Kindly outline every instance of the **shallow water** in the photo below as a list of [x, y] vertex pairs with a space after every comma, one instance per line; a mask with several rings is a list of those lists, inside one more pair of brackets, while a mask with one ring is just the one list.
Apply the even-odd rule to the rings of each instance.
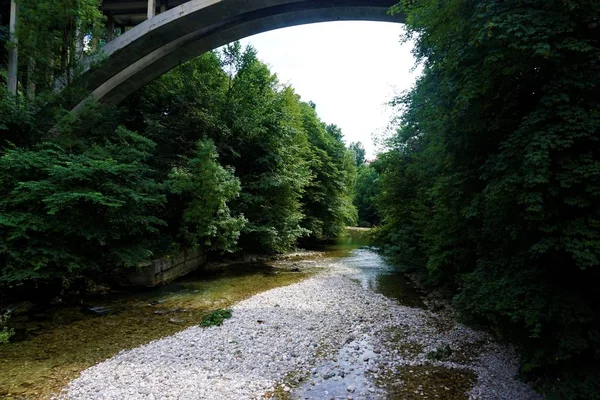
[[406, 277], [389, 263], [378, 253], [376, 248], [370, 246], [368, 230], [361, 230], [349, 229], [346, 235], [339, 238], [334, 242], [316, 248], [325, 252], [327, 258], [335, 258], [338, 262], [355, 270], [354, 278], [362, 287], [384, 295], [389, 298], [394, 299], [403, 305], [413, 307], [422, 307], [421, 294]]
[[[157, 289], [125, 293], [114, 293], [86, 298], [84, 306], [65, 305], [33, 309], [27, 316], [14, 316], [10, 321], [18, 334], [15, 340], [7, 345], [0, 345], [0, 399], [47, 399], [62, 388], [82, 370], [110, 357], [122, 350], [133, 348], [200, 323], [203, 317], [213, 310], [226, 307], [262, 291], [300, 281], [310, 275], [311, 271], [297, 272], [274, 268], [265, 263], [231, 265], [209, 273], [199, 272]], [[85, 310], [90, 306], [107, 308], [111, 311], [105, 315], [93, 315]]]
[[[380, 359], [374, 363], [387, 366], [376, 369], [377, 375], [364, 363], [357, 360], [373, 360], [379, 358], [368, 338], [355, 338], [314, 368], [310, 376], [293, 389], [291, 396], [279, 396], [280, 399], [326, 399], [365, 398], [398, 400], [427, 399], [467, 400], [468, 392], [476, 382], [476, 376], [472, 371], [428, 365], [416, 365], [408, 367], [388, 367], [386, 360]], [[380, 293], [404, 306], [413, 307], [423, 307], [422, 295], [407, 278], [383, 258], [375, 248], [369, 246], [364, 234], [352, 232], [337, 243], [322, 247], [334, 263], [351, 271], [351, 278], [365, 289]], [[403, 335], [389, 335], [387, 340], [403, 352], [413, 352], [416, 356], [424, 350], [419, 344], [405, 341]]]
[[[62, 388], [82, 370], [114, 355], [122, 350], [132, 348], [198, 324], [206, 314], [213, 310], [226, 307], [262, 291], [300, 281], [313, 274], [309, 261], [313, 263], [336, 261], [354, 267], [357, 271], [354, 277], [359, 284], [397, 300], [402, 304], [411, 306], [420, 305], [419, 295], [406, 280], [379, 256], [368, 244], [367, 231], [349, 230], [347, 234], [336, 241], [316, 248], [325, 253], [317, 257], [308, 255], [295, 257], [293, 261], [304, 261], [300, 272], [291, 272], [289, 268], [276, 268], [277, 263], [259, 263], [230, 265], [211, 272], [200, 271], [157, 289], [105, 294], [86, 298], [82, 306], [62, 305], [35, 309], [26, 316], [16, 316], [11, 321], [18, 333], [15, 342], [0, 347], [0, 399], [47, 399]], [[94, 315], [85, 310], [90, 307], [104, 307], [108, 312], [104, 315]]]

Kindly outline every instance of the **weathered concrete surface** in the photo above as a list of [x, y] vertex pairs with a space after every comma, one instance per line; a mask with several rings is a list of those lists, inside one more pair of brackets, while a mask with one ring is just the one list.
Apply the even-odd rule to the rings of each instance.
[[179, 6], [164, 12], [140, 24], [106, 45], [104, 49], [107, 59], [97, 66], [86, 66], [87, 70], [75, 84], [92, 92], [92, 98], [111, 104], [117, 104], [134, 91], [178, 65], [210, 50], [239, 39], [266, 31], [290, 26], [320, 22], [348, 20], [365, 20], [395, 22], [403, 22], [403, 16], [389, 16], [388, 9], [398, 1], [396, 0], [192, 0]]
[[142, 266], [136, 271], [128, 275], [126, 279], [129, 283], [140, 286], [152, 287], [172, 281], [177, 278], [187, 274], [201, 267], [205, 263], [206, 258], [203, 252], [199, 251], [187, 251], [182, 252], [177, 258], [166, 258], [153, 260], [149, 264]]

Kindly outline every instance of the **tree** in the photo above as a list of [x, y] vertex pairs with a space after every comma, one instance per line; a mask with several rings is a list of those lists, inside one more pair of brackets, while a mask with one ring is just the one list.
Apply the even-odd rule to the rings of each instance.
[[375, 169], [375, 168], [369, 165], [362, 165], [358, 170], [356, 184], [354, 201], [353, 201], [358, 213], [358, 222], [359, 226], [364, 226], [368, 227], [378, 225], [380, 221], [379, 213], [376, 206], [377, 197], [379, 196], [380, 188], [379, 175]]
[[349, 147], [350, 150], [354, 152], [356, 161], [356, 167], [360, 167], [361, 166], [365, 163], [366, 159], [366, 151], [362, 143], [360, 142], [352, 142]]
[[[218, 252], [240, 251], [271, 253], [288, 251], [302, 236], [326, 237], [334, 235], [353, 217], [352, 196], [355, 176], [353, 156], [343, 146], [340, 128], [320, 123], [311, 107], [303, 103], [291, 87], [281, 85], [251, 47], [244, 49], [234, 43], [219, 55], [211, 52], [182, 65], [132, 95], [119, 108], [92, 104], [83, 111], [95, 117], [95, 124], [83, 135], [76, 128], [80, 121], [59, 105], [64, 99], [38, 92], [31, 100], [19, 93], [18, 101], [4, 97], [0, 100], [0, 130], [2, 138], [0, 153], [0, 286], [69, 282], [78, 277], [103, 277], [116, 267], [129, 267], [191, 247]], [[73, 20], [55, 22], [92, 30], [80, 8], [64, 10]], [[50, 24], [41, 1], [28, 1], [29, 23], [39, 17]], [[326, 196], [317, 200], [314, 208], [306, 207], [309, 185], [316, 187]], [[314, 145], [308, 136], [304, 107], [309, 108], [316, 127]], [[53, 74], [41, 61], [36, 69], [42, 78]], [[32, 35], [22, 35], [24, 49], [31, 45]], [[308, 218], [319, 231], [309, 231]], [[77, 5], [86, 8], [93, 2], [87, 0]], [[53, 30], [43, 25], [44, 33]]]
[[242, 194], [231, 206], [233, 210], [244, 215], [248, 221], [240, 239], [241, 247], [249, 249], [261, 249], [266, 252], [282, 252], [294, 245], [299, 237], [307, 233], [299, 224], [304, 217], [301, 208], [300, 199], [310, 179], [310, 172], [303, 156], [306, 152], [308, 144], [305, 133], [298, 127], [298, 97], [288, 88], [282, 88], [267, 66], [256, 58], [256, 51], [249, 46], [239, 56], [240, 60], [228, 61], [240, 66], [227, 93], [221, 116], [231, 133], [231, 139], [228, 144], [229, 150], [223, 153], [223, 161], [228, 165], [233, 166], [242, 185]]
[[[98, 46], [91, 45], [100, 41], [104, 18], [101, 9], [101, 0], [58, 0], [54, 1], [34, 0], [19, 0], [19, 15], [16, 32], [19, 42], [19, 70], [22, 71], [20, 79], [26, 86], [31, 101], [36, 91], [54, 91], [56, 81], [65, 85], [72, 83], [79, 71], [81, 59], [97, 50]], [[90, 45], [84, 46], [86, 39]]]
[[187, 167], [174, 167], [170, 175], [168, 183], [172, 193], [184, 196], [187, 207], [183, 212], [180, 231], [180, 242], [192, 248], [197, 248], [230, 252], [236, 249], [238, 239], [246, 219], [242, 216], [232, 216], [227, 203], [240, 195], [240, 183], [235, 177], [232, 171], [224, 168], [218, 163], [216, 150], [214, 144], [209, 141], [198, 141], [195, 156], [187, 162]]
[[146, 163], [154, 147], [154, 142], [120, 127], [109, 140], [89, 146], [80, 152], [75, 152], [53, 143], [40, 143], [31, 149], [9, 148], [0, 156], [0, 182], [2, 187], [0, 197], [0, 284], [19, 284], [25, 282], [46, 283], [85, 273], [91, 273], [118, 266], [135, 266], [153, 256], [153, 237], [164, 222], [154, 215], [155, 210], [163, 205], [165, 200], [161, 185], [152, 178], [152, 172]]
[[496, 332], [515, 341], [523, 349], [522, 372], [546, 383], [543, 389], [562, 399], [600, 399], [599, 359], [600, 299], [596, 288], [600, 280], [600, 187], [598, 139], [600, 131], [600, 65], [596, 61], [600, 51], [600, 3], [586, 0], [566, 2], [533, 0], [509, 2], [452, 0], [411, 2], [407, 0], [395, 9], [407, 12], [407, 39], [416, 41], [414, 53], [425, 69], [413, 90], [395, 102], [405, 109], [397, 135], [390, 140], [388, 154], [375, 164], [381, 174], [382, 190], [379, 203], [383, 224], [379, 237], [398, 258], [420, 269], [432, 283], [448, 286], [455, 291], [458, 311], [471, 321], [492, 326]]
[[354, 155], [344, 147], [342, 130], [334, 125], [327, 125], [320, 121], [314, 108], [310, 104], [302, 103], [303, 128], [307, 133], [311, 151], [307, 154], [312, 176], [312, 180], [302, 198], [303, 208], [306, 215], [303, 225], [310, 233], [310, 238], [318, 240], [337, 237], [346, 226], [356, 223], [356, 211], [352, 203], [353, 190], [356, 178], [356, 169], [354, 165]]

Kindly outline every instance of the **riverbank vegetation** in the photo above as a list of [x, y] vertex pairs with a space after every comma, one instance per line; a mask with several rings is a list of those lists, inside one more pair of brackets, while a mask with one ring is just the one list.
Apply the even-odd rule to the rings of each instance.
[[14, 331], [12, 328], [8, 328], [6, 325], [9, 317], [7, 314], [3, 314], [1, 315], [0, 316], [0, 344], [5, 344], [9, 342], [10, 338], [14, 335]]
[[419, 272], [432, 286], [443, 286], [455, 293], [454, 303], [464, 319], [490, 329], [521, 347], [521, 374], [536, 381], [554, 399], [599, 399], [600, 393], [600, 238], [600, 4], [596, 1], [406, 1], [394, 9], [407, 15], [405, 40], [415, 42], [414, 54], [424, 70], [413, 89], [394, 100], [402, 112], [400, 128], [388, 141], [388, 149], [374, 165], [381, 182], [377, 205], [383, 221], [377, 235], [386, 252], [406, 269]]
[[[51, 293], [71, 287], [80, 277], [100, 278], [117, 267], [132, 268], [149, 259], [196, 247], [215, 253], [247, 252], [271, 254], [284, 252], [300, 241], [314, 241], [336, 236], [346, 224], [378, 225], [376, 236], [383, 250], [406, 270], [418, 273], [431, 287], [441, 287], [454, 294], [454, 303], [462, 318], [520, 346], [522, 374], [555, 399], [600, 399], [600, 145], [600, 3], [594, 0], [444, 1], [404, 1], [393, 10], [407, 14], [405, 41], [415, 41], [414, 54], [424, 71], [413, 89], [392, 101], [399, 111], [400, 126], [387, 141], [387, 150], [373, 162], [366, 161], [364, 147], [355, 142], [346, 150], [340, 128], [320, 121], [315, 104], [301, 101], [292, 87], [281, 84], [252, 48], [235, 43], [184, 64], [130, 96], [119, 108], [91, 104], [77, 117], [71, 114], [70, 92], [76, 91], [78, 66], [82, 57], [97, 55], [106, 39], [98, 29], [103, 23], [98, 0], [22, 1], [18, 30], [20, 57], [19, 94], [14, 98], [4, 91], [0, 104], [0, 289], [22, 290], [49, 286]], [[58, 96], [53, 91], [57, 84], [72, 84]]]
[[[152, 258], [177, 254], [184, 248], [199, 248], [207, 252], [277, 254], [293, 248], [299, 240], [318, 240], [337, 236], [345, 226], [355, 224], [356, 211], [352, 203], [356, 169], [352, 152], [345, 147], [341, 130], [320, 120], [314, 104], [303, 102], [290, 86], [281, 84], [252, 48], [235, 43], [182, 65], [132, 95], [119, 108], [91, 104], [77, 117], [69, 113], [69, 90], [77, 90], [77, 62], [84, 56], [93, 56], [106, 39], [96, 28], [103, 24], [97, 0], [78, 2], [60, 0], [68, 16], [48, 10], [41, 1], [23, 1], [18, 31], [21, 52], [20, 83], [17, 98], [4, 91], [0, 106], [0, 284], [4, 290], [45, 286], [67, 288], [80, 277], [101, 279], [115, 268], [133, 268]], [[58, 95], [54, 93], [55, 84], [66, 76], [73, 85]]]

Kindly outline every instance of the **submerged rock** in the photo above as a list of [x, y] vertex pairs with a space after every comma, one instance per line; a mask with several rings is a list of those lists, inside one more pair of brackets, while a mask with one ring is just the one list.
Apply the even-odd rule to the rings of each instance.
[[106, 315], [111, 314], [115, 311], [112, 308], [104, 306], [96, 306], [94, 307], [89, 307], [85, 309], [86, 312], [91, 314], [98, 315]]
[[148, 305], [151, 306], [152, 306], [164, 303], [167, 301], [163, 299], [159, 300], [154, 300], [149, 302]]
[[24, 301], [22, 302], [16, 303], [8, 305], [5, 309], [4, 312], [8, 314], [15, 315], [25, 314], [33, 309], [33, 308], [37, 305], [33, 303], [28, 301]]

